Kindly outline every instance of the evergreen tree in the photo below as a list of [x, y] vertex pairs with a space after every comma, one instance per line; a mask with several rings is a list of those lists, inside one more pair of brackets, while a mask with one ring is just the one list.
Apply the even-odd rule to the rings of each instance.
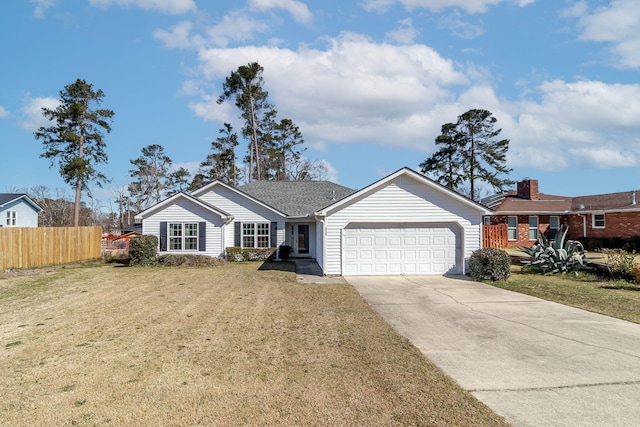
[[92, 85], [78, 78], [75, 83], [67, 85], [60, 93], [60, 105], [55, 109], [43, 108], [43, 115], [55, 124], [48, 127], [41, 127], [34, 134], [35, 138], [43, 140], [45, 151], [41, 156], [50, 160], [52, 167], [56, 159], [63, 180], [75, 188], [75, 193], [73, 225], [78, 227], [81, 213], [81, 194], [83, 190], [88, 190], [88, 184], [93, 181], [98, 186], [109, 180], [94, 167], [100, 163], [107, 163], [108, 157], [105, 151], [106, 144], [104, 140], [103, 132], [109, 133], [111, 129], [110, 122], [114, 115], [113, 110], [103, 109], [91, 109], [92, 104], [100, 105], [104, 97], [102, 90], [94, 90]]
[[152, 144], [141, 149], [142, 155], [136, 159], [129, 162], [136, 167], [129, 171], [131, 177], [136, 179], [128, 187], [129, 194], [138, 210], [142, 210], [155, 203], [159, 203], [167, 195], [170, 184], [170, 173], [172, 161], [165, 153], [163, 146], [156, 144]]
[[515, 182], [500, 176], [508, 173], [512, 170], [506, 167], [506, 155], [509, 145], [509, 139], [497, 140], [502, 129], [494, 129], [497, 121], [489, 110], [473, 109], [459, 116], [456, 124], [448, 123], [442, 126], [442, 133], [436, 140], [436, 144], [444, 146], [420, 165], [422, 172], [431, 175], [442, 184], [457, 191], [461, 191], [465, 184], [469, 185], [469, 197], [475, 200], [479, 199], [478, 182], [483, 182], [490, 185], [496, 192], [503, 192]]
[[207, 157], [205, 161], [201, 163], [199, 169], [192, 182], [190, 188], [195, 189], [217, 180], [230, 185], [237, 185], [238, 174], [236, 167], [235, 149], [238, 144], [238, 136], [233, 130], [232, 126], [228, 123], [224, 123], [224, 127], [220, 129], [220, 136], [210, 144], [212, 152]]

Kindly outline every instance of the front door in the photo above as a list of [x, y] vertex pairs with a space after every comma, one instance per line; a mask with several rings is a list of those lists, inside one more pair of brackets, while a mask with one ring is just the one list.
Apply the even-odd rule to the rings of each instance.
[[296, 255], [303, 256], [308, 256], [310, 252], [309, 249], [309, 224], [297, 224], [294, 228], [294, 247]]

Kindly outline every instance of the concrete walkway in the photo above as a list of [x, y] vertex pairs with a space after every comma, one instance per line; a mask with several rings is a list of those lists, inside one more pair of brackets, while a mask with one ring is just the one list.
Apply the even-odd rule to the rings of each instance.
[[322, 270], [315, 259], [307, 258], [299, 258], [294, 260], [295, 264], [295, 269], [297, 277], [297, 281], [301, 283], [322, 283], [326, 284], [335, 283], [347, 283], [341, 276], [324, 276]]
[[640, 325], [576, 309], [471, 281], [463, 277], [406, 277], [347, 277], [349, 281], [384, 319], [411, 341], [431, 360], [463, 387], [515, 426], [640, 426]]

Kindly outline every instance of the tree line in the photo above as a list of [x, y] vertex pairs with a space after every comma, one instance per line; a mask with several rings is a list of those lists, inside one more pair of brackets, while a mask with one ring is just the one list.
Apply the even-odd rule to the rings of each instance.
[[[327, 170], [323, 162], [306, 159], [303, 154], [306, 149], [301, 131], [291, 119], [278, 117], [278, 112], [270, 101], [263, 75], [264, 69], [257, 61], [239, 67], [224, 80], [218, 103], [233, 102], [239, 113], [241, 128], [237, 132], [230, 123], [224, 123], [217, 137], [210, 145], [210, 152], [193, 175], [183, 167], [176, 167], [161, 145], [151, 144], [142, 148], [140, 156], [130, 161], [129, 183], [115, 194], [118, 211], [100, 219], [102, 223], [115, 223], [121, 227], [130, 223], [135, 214], [181, 191], [192, 191], [216, 180], [234, 186], [255, 180], [317, 180], [326, 178]], [[70, 205], [74, 206], [72, 225], [86, 225], [100, 217], [81, 200], [82, 192], [88, 192], [90, 182], [100, 187], [109, 180], [97, 167], [107, 162], [105, 133], [110, 134], [114, 111], [100, 107], [105, 94], [84, 80], [79, 79], [60, 90], [60, 104], [56, 109], [43, 108], [43, 114], [51, 124], [39, 128], [33, 135], [43, 142], [43, 158], [49, 159], [52, 167], [57, 165], [63, 181], [74, 189], [75, 197], [73, 203], [61, 197], [53, 197], [47, 187], [36, 187], [29, 193], [45, 210], [41, 225], [69, 225]], [[440, 148], [420, 165], [421, 171], [443, 185], [478, 201], [480, 193], [478, 183], [483, 182], [496, 191], [503, 191], [515, 182], [501, 177], [512, 170], [505, 167], [509, 140], [496, 140], [502, 130], [494, 128], [496, 120], [488, 110], [469, 110], [457, 118], [457, 123], [445, 123], [434, 143]], [[235, 152], [242, 141], [246, 147], [245, 155], [238, 159]]]

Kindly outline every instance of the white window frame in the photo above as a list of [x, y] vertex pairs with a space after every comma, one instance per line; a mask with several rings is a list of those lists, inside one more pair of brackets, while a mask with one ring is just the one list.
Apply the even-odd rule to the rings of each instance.
[[197, 252], [199, 250], [198, 246], [199, 242], [199, 224], [196, 222], [191, 222], [179, 223], [173, 222], [167, 224], [167, 251]]
[[269, 248], [271, 236], [270, 234], [271, 228], [271, 222], [241, 222], [241, 231], [240, 242], [242, 248]]
[[[537, 216], [529, 216], [528, 219], [528, 231], [529, 239], [530, 241], [534, 241], [538, 239], [539, 231], [539, 217]], [[532, 219], [535, 219], [535, 227], [532, 228]], [[533, 238], [532, 235], [532, 231], [533, 233]]]
[[9, 227], [13, 227], [17, 226], [18, 211], [17, 213], [17, 211], [8, 210], [7, 212], [6, 210], [6, 215], [5, 226]]
[[[507, 218], [507, 222], [508, 230], [507, 232], [508, 240], [513, 241], [517, 241], [518, 239], [518, 217], [516, 216], [508, 216]], [[515, 219], [515, 226], [510, 226], [510, 222], [512, 218]], [[514, 237], [511, 237], [512, 232], [514, 232]]]
[[[592, 228], [596, 229], [596, 228], [600, 229], [604, 229], [606, 226], [606, 217], [604, 213], [593, 213], [592, 216]], [[598, 222], [601, 222], [595, 217], [601, 217], [601, 221], [602, 225], [598, 225]]]

